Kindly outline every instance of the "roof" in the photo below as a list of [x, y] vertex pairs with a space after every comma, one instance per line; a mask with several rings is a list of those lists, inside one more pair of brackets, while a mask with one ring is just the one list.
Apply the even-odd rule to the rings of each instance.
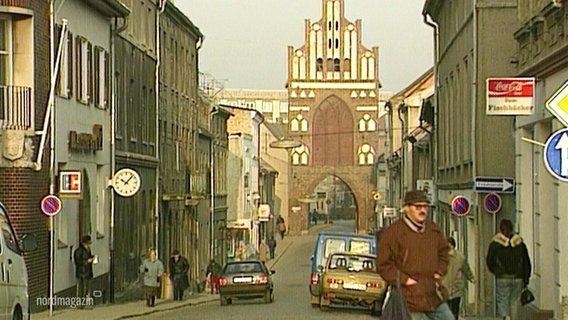
[[131, 12], [129, 8], [117, 0], [82, 0], [93, 8], [101, 13], [107, 17], [124, 17], [128, 16]]

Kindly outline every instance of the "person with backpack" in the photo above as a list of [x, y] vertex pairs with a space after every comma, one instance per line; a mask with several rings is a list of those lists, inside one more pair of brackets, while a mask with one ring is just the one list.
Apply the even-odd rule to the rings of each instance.
[[496, 279], [496, 289], [495, 296], [498, 315], [505, 320], [514, 320], [518, 319], [518, 310], [520, 306], [520, 299], [522, 290], [528, 285], [531, 272], [531, 264], [527, 248], [521, 237], [517, 234], [513, 232], [513, 224], [511, 220], [505, 219], [501, 219], [499, 227], [500, 232], [494, 236], [489, 246], [486, 258], [487, 267], [491, 273], [493, 273]]

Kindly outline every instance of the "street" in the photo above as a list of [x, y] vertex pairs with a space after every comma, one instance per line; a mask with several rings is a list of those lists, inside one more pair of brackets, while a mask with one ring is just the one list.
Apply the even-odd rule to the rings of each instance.
[[339, 221], [334, 224], [312, 228], [309, 235], [294, 237], [292, 245], [280, 256], [276, 256], [277, 260], [273, 269], [277, 271], [274, 276], [275, 286], [275, 301], [271, 304], [264, 304], [261, 299], [236, 301], [231, 305], [221, 307], [218, 300], [213, 302], [197, 306], [183, 308], [171, 311], [154, 314], [140, 318], [149, 320], [154, 319], [166, 320], [171, 319], [202, 319], [206, 318], [211, 320], [218, 319], [301, 319], [342, 319], [346, 317], [353, 319], [372, 319], [369, 312], [365, 310], [352, 308], [334, 308], [324, 312], [316, 308], [312, 308], [309, 302], [309, 293], [308, 289], [310, 258], [313, 248], [316, 232], [322, 230], [353, 231], [353, 221]]

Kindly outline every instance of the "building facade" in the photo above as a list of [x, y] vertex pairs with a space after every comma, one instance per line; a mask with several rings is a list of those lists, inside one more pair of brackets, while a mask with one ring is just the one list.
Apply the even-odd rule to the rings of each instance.
[[[558, 179], [568, 177], [554, 176], [547, 170], [544, 160], [546, 153], [542, 145], [557, 131], [566, 127], [545, 108], [547, 100], [552, 97], [559, 88], [563, 86], [568, 78], [568, 39], [565, 34], [568, 23], [568, 3], [564, 1], [541, 1], [519, 1], [516, 28], [513, 34], [517, 47], [509, 62], [516, 67], [516, 77], [535, 77], [536, 81], [534, 106], [536, 107], [532, 116], [517, 116], [515, 125], [516, 167], [517, 190], [515, 219], [520, 232], [528, 246], [533, 265], [530, 287], [535, 293], [536, 301], [529, 305], [525, 319], [547, 318], [560, 319], [568, 319], [568, 274], [566, 270], [568, 266], [568, 253], [564, 244], [568, 239], [565, 231], [568, 226], [563, 216], [567, 203], [568, 184]], [[555, 144], [549, 144], [553, 149]]]
[[125, 168], [134, 169], [141, 176], [141, 187], [133, 197], [123, 197], [115, 195], [111, 218], [115, 222], [111, 231], [113, 239], [110, 244], [111, 258], [112, 286], [111, 298], [115, 291], [119, 293], [124, 292], [134, 283], [138, 281], [138, 266], [145, 257], [149, 248], [158, 246], [158, 226], [159, 222], [158, 207], [158, 193], [159, 185], [158, 176], [159, 154], [156, 69], [158, 61], [158, 44], [156, 35], [159, 29], [158, 18], [158, 0], [143, 1], [120, 0], [132, 11], [125, 26], [114, 40], [115, 55], [114, 60], [114, 78], [116, 89], [114, 121], [115, 125], [115, 137], [114, 171]]
[[221, 104], [241, 107], [245, 108], [254, 109], [262, 113], [266, 122], [273, 123], [288, 123], [288, 98], [286, 89], [278, 90], [242, 89], [232, 89], [224, 88], [215, 95], [215, 99], [217, 103]]
[[111, 169], [112, 143], [111, 98], [113, 94], [111, 84], [111, 40], [116, 26], [111, 22], [115, 19], [124, 19], [130, 11], [118, 1], [105, 1], [95, 4], [91, 1], [71, 0], [63, 3], [55, 13], [56, 32], [53, 40], [57, 50], [61, 52], [59, 63], [58, 76], [55, 88], [55, 130], [54, 170], [59, 178], [57, 181], [58, 193], [62, 200], [62, 210], [54, 219], [56, 242], [55, 254], [54, 291], [60, 295], [75, 296], [75, 265], [73, 259], [73, 252], [78, 246], [83, 235], [90, 235], [92, 239], [92, 252], [101, 258], [93, 269], [95, 279], [92, 284], [92, 289], [103, 291], [105, 301], [109, 290], [109, 275], [110, 267], [109, 252], [110, 224], [108, 219], [112, 194], [108, 182], [112, 174]]
[[[436, 84], [434, 97], [435, 121], [434, 182], [437, 188], [436, 217], [446, 235], [455, 237], [461, 251], [465, 253], [474, 273], [479, 280], [476, 286], [469, 288], [465, 303], [470, 311], [481, 315], [492, 315], [494, 310], [494, 293], [493, 276], [486, 270], [485, 259], [487, 249], [497, 230], [498, 219], [515, 217], [515, 195], [511, 193], [500, 193], [502, 206], [498, 214], [491, 214], [483, 207], [486, 192], [476, 192], [475, 181], [477, 177], [515, 177], [515, 141], [512, 131], [515, 116], [507, 115], [496, 116], [486, 114], [486, 78], [511, 76], [516, 73], [509, 60], [516, 50], [516, 45], [511, 35], [515, 32], [517, 1], [471, 1], [455, 2], [426, 0], [423, 11], [426, 20], [432, 26], [435, 44], [434, 79]], [[452, 209], [451, 202], [457, 195], [468, 200], [470, 211], [457, 215]]]
[[378, 142], [379, 74], [378, 65], [379, 55], [378, 46], [368, 50], [361, 43], [361, 20], [351, 22], [345, 18], [345, 0], [322, 0], [322, 18], [315, 22], [305, 19], [305, 43], [298, 48], [288, 47], [288, 74], [287, 87], [289, 100], [288, 107], [288, 135], [303, 144], [299, 147], [291, 150], [291, 179], [289, 185], [289, 198], [288, 229], [291, 234], [299, 234], [307, 231], [309, 205], [304, 200], [312, 195], [317, 185], [327, 177], [336, 178], [347, 185], [353, 195], [356, 211], [356, 231], [365, 232], [375, 224], [374, 203], [370, 195], [374, 189], [373, 173], [375, 161], [380, 153]]
[[[42, 129], [47, 116], [48, 104], [50, 93], [50, 56], [50, 10], [48, 1], [0, 0], [0, 32], [4, 41], [0, 42], [0, 121], [0, 147], [2, 151], [0, 158], [0, 200], [5, 206], [11, 219], [17, 234], [33, 233], [37, 236], [38, 249], [25, 255], [28, 273], [30, 302], [36, 298], [49, 296], [49, 244], [48, 219], [40, 210], [39, 203], [44, 196], [50, 193], [50, 182], [49, 132]], [[32, 304], [32, 309], [38, 308]]]
[[[197, 265], [199, 261], [207, 261], [208, 251], [203, 252], [195, 250], [197, 241], [207, 241], [207, 237], [199, 236], [199, 216], [208, 217], [208, 206], [201, 214], [198, 209], [204, 204], [209, 204], [206, 200], [196, 200], [197, 196], [194, 192], [204, 186], [195, 184], [195, 170], [197, 163], [196, 155], [201, 151], [196, 148], [196, 133], [198, 126], [198, 114], [202, 112], [199, 107], [198, 86], [198, 52], [203, 40], [203, 36], [198, 28], [170, 1], [164, 1], [165, 6], [159, 17], [160, 32], [159, 55], [159, 105], [158, 109], [159, 147], [159, 241], [159, 258], [168, 262], [172, 251], [177, 249], [191, 264], [189, 275], [193, 291], [200, 280], [200, 271]], [[199, 194], [203, 199], [207, 198], [205, 194]]]

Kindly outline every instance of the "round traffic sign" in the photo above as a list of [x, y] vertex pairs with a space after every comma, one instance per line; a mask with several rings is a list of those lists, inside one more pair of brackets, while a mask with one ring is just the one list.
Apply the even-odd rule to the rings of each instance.
[[458, 195], [453, 198], [451, 202], [451, 209], [456, 215], [460, 216], [464, 216], [468, 214], [470, 210], [471, 207], [469, 199], [468, 199], [464, 196]]
[[568, 128], [560, 130], [553, 133], [546, 141], [544, 153], [544, 160], [547, 170], [555, 177], [560, 180], [568, 182]]
[[53, 216], [60, 212], [61, 208], [61, 201], [58, 196], [52, 195], [48, 195], [41, 199], [41, 208], [42, 212], [48, 216]]
[[488, 193], [484, 198], [484, 202], [483, 200], [485, 210], [490, 213], [494, 214], [498, 212], [501, 208], [502, 204], [501, 197], [496, 193]]

